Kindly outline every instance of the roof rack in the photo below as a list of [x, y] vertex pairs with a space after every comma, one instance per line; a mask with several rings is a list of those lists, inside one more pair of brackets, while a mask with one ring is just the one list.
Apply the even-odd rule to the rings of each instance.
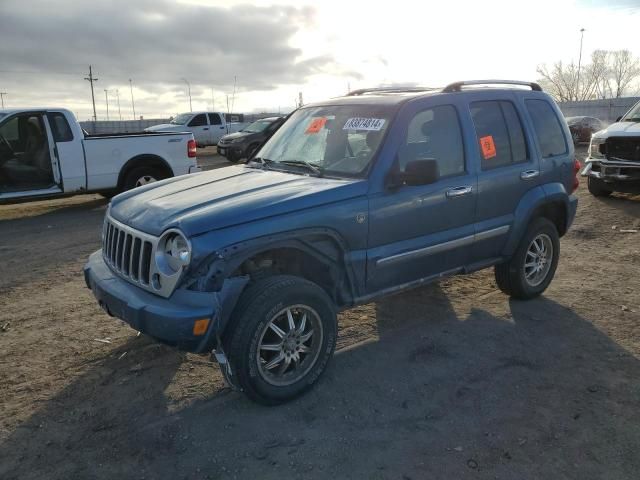
[[348, 93], [347, 96], [358, 96], [369, 93], [400, 93], [423, 92], [439, 90], [437, 88], [429, 87], [378, 87], [376, 88], [366, 88], [354, 90]]
[[508, 80], [498, 80], [494, 79], [492, 80], [474, 80], [454, 82], [446, 86], [442, 91], [444, 93], [460, 92], [464, 86], [481, 85], [492, 85], [496, 84], [501, 85], [511, 85], [528, 86], [534, 91], [543, 91], [539, 84], [531, 82]]

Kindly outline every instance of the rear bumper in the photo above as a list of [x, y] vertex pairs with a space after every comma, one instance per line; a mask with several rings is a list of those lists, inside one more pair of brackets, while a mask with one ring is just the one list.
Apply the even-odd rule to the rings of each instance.
[[[168, 298], [162, 298], [147, 292], [127, 282], [114, 274], [105, 263], [100, 250], [91, 255], [84, 269], [85, 282], [92, 291], [100, 305], [107, 313], [128, 323], [131, 327], [160, 341], [186, 351], [199, 353], [210, 351], [215, 345], [217, 335], [224, 326], [232, 308], [246, 282], [241, 278], [227, 280], [219, 292], [198, 292], [178, 289]], [[208, 329], [199, 335], [193, 333], [195, 321], [202, 319], [209, 319]]]
[[190, 166], [189, 169], [188, 173], [197, 173], [202, 171], [202, 169], [200, 166], [194, 165], [192, 166]]

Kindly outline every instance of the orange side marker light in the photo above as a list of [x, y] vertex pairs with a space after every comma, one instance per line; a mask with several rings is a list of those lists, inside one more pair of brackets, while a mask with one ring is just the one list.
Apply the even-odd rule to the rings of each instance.
[[207, 317], [203, 319], [199, 319], [194, 322], [193, 331], [193, 335], [198, 336], [204, 335], [206, 332], [208, 328], [209, 322], [210, 321]]

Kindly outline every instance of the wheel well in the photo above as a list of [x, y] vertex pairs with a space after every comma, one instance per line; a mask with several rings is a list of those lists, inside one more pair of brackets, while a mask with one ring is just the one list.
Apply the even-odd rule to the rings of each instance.
[[168, 178], [173, 176], [173, 171], [167, 162], [159, 156], [153, 155], [141, 155], [128, 160], [121, 170], [118, 179], [118, 188], [121, 189], [123, 185], [124, 180], [129, 172], [136, 168], [145, 166], [155, 168], [162, 172], [162, 174]]
[[243, 261], [235, 274], [250, 275], [252, 281], [259, 280], [268, 276], [286, 274], [304, 278], [317, 284], [337, 303], [343, 303], [344, 299], [344, 277], [339, 266], [330, 259], [321, 259], [315, 255], [296, 248], [284, 247], [286, 248], [276, 248], [259, 253]]
[[533, 213], [532, 218], [543, 217], [549, 219], [556, 226], [559, 236], [563, 236], [567, 230], [566, 226], [567, 216], [565, 205], [561, 202], [556, 202], [546, 203], [536, 208], [536, 209]]

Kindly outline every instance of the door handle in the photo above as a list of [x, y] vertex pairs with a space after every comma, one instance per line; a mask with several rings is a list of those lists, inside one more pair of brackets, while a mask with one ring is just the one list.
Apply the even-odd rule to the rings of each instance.
[[446, 196], [449, 198], [462, 196], [468, 194], [470, 194], [473, 190], [471, 186], [458, 186], [460, 187], [455, 187], [450, 189], [446, 192]]
[[521, 172], [520, 177], [523, 180], [527, 180], [532, 179], [540, 175], [538, 170], [528, 170], [526, 171]]
[[218, 127], [221, 129], [222, 129], [226, 128], [223, 126]]
[[210, 130], [208, 129], [210, 128], [206, 127], [202, 129], [205, 131]]

